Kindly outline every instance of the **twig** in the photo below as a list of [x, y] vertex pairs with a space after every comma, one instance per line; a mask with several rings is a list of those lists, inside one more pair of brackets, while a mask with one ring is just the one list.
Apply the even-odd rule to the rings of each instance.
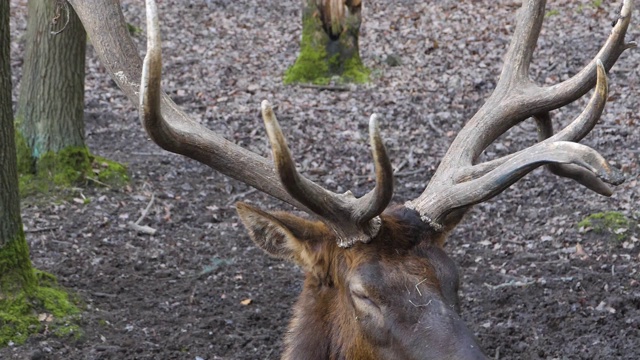
[[407, 160], [403, 160], [393, 171], [394, 171], [394, 175], [400, 172], [404, 166], [408, 163]]
[[430, 305], [432, 301], [433, 300], [428, 300], [430, 301], [425, 304], [416, 304], [411, 300], [408, 301], [415, 307], [425, 307]]
[[236, 194], [231, 196], [230, 200], [227, 202], [226, 206], [228, 207], [233, 205], [236, 201], [249, 195], [257, 191], [255, 188], [253, 188], [249, 190], [241, 193]]
[[130, 154], [138, 156], [168, 156], [173, 154], [167, 152], [166, 153], [158, 152], [133, 152]]
[[196, 285], [194, 285], [193, 289], [189, 297], [188, 303], [191, 305], [194, 305], [195, 303], [195, 295], [197, 288], [197, 282]]
[[409, 171], [401, 172], [394, 173], [394, 176], [397, 177], [408, 176], [417, 174], [422, 173], [426, 172], [425, 171], [424, 169], [419, 169], [421, 170], [413, 170]]
[[153, 203], [155, 198], [153, 193], [152, 192], [151, 198], [148, 204], [136, 222], [129, 222], [128, 225], [132, 228], [138, 232], [144, 233], [146, 234], [153, 235], [155, 234], [157, 230], [148, 226], [140, 225], [139, 225], [141, 221], [145, 218], [151, 207]]
[[535, 281], [530, 281], [526, 282], [518, 281], [511, 281], [497, 285], [493, 285], [486, 283], [483, 284], [492, 290], [495, 290], [506, 287], [523, 287], [534, 284], [537, 282]]
[[135, 223], [129, 221], [128, 225], [134, 230], [140, 233], [144, 233], [149, 235], [153, 235], [155, 234], [157, 230], [148, 226], [144, 225], [139, 225]]
[[342, 86], [320, 85], [305, 84], [301, 84], [300, 87], [320, 90], [335, 91], [341, 91], [345, 92], [347, 91], [351, 91], [350, 87]]
[[424, 279], [420, 281], [416, 284], [415, 283], [415, 288], [420, 296], [422, 297], [422, 293], [420, 291], [418, 286], [428, 280], [430, 278], [424, 278]]
[[97, 297], [104, 298], [115, 298], [118, 296], [114, 294], [113, 294], [97, 292], [92, 292], [91, 294]]
[[427, 122], [432, 130], [434, 130], [439, 136], [443, 136], [444, 135], [444, 131], [435, 125], [431, 116], [430, 118], [428, 118]]
[[94, 182], [98, 184], [107, 188], [107, 189], [111, 189], [111, 187], [107, 184], [96, 179], [91, 177], [86, 177], [86, 179]]
[[25, 229], [24, 232], [27, 233], [36, 233], [48, 231], [52, 230], [56, 230], [59, 228], [56, 226], [53, 226], [49, 227], [41, 228], [29, 229]]
[[74, 244], [72, 242], [60, 240], [50, 239], [45, 240], [48, 242], [58, 243], [59, 244], [70, 245]]

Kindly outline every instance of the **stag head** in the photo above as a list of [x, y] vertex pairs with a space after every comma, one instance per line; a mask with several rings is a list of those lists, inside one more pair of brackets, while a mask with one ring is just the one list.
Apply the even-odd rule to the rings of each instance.
[[[303, 290], [296, 304], [286, 339], [285, 359], [484, 359], [472, 333], [459, 317], [458, 285], [459, 279], [455, 263], [442, 251], [448, 232], [456, 226], [471, 206], [495, 196], [537, 167], [544, 166], [559, 176], [567, 177], [596, 192], [608, 196], [612, 191], [609, 185], [618, 185], [625, 179], [595, 150], [578, 143], [594, 127], [608, 99], [606, 71], [611, 68], [623, 51], [635, 45], [624, 41], [632, 10], [632, 0], [624, 0], [620, 15], [603, 47], [583, 69], [570, 79], [555, 85], [542, 87], [529, 80], [529, 68], [545, 14], [545, 0], [524, 0], [496, 89], [485, 103], [458, 134], [423, 193], [402, 205], [389, 206], [393, 190], [393, 172], [378, 127], [377, 115], [371, 116], [369, 129], [376, 179], [375, 189], [358, 199], [350, 193], [337, 194], [323, 188], [298, 173], [281, 129], [269, 103], [262, 102], [262, 115], [272, 149], [274, 166], [266, 159], [229, 142], [190, 119], [161, 92], [161, 53], [159, 24], [155, 1], [147, 0], [148, 50], [145, 58], [139, 96], [142, 122], [152, 140], [168, 151], [185, 155], [316, 216], [320, 221], [311, 221], [283, 212], [266, 212], [242, 203], [237, 204], [238, 212], [253, 241], [269, 254], [298, 264], [306, 273]], [[103, 40], [100, 33], [113, 27], [105, 25], [103, 18], [92, 17], [90, 7], [84, 2], [70, 0], [92, 38], [99, 54], [116, 81], [129, 97], [135, 99], [139, 59], [130, 55], [133, 47], [129, 39], [115, 35]], [[538, 126], [539, 142], [525, 149], [503, 157], [479, 163], [479, 155], [495, 140], [513, 126], [532, 117]], [[554, 134], [549, 113], [583, 96], [594, 87], [594, 92], [583, 112], [567, 126]], [[116, 38], [118, 46], [109, 46], [109, 38]], [[118, 8], [112, 2], [107, 12]]]
[[283, 212], [268, 213], [241, 203], [236, 208], [255, 243], [271, 255], [297, 263], [306, 273], [302, 293], [294, 308], [294, 315], [285, 342], [286, 348], [283, 359], [447, 359], [475, 359], [484, 358], [475, 338], [458, 315], [459, 307], [458, 293], [459, 277], [455, 264], [433, 240], [441, 237], [433, 228], [421, 221], [418, 213], [403, 206], [393, 207], [381, 215], [380, 231], [367, 244], [359, 242], [348, 248], [339, 247], [335, 233], [322, 222], [312, 222]]

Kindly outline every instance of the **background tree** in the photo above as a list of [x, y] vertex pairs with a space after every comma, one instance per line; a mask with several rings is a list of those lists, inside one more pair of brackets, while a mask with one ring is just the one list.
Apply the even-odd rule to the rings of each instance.
[[[11, 96], [11, 72], [9, 58], [10, 54], [9, 13], [9, 1], [0, 1], [0, 141], [0, 193], [0, 302], [5, 301], [9, 293], [15, 288], [23, 288], [27, 290], [35, 283], [28, 250], [23, 232], [18, 191], [18, 181], [14, 137], [13, 114]], [[0, 314], [0, 324], [2, 319]]]
[[[81, 22], [72, 7], [65, 0], [30, 0], [28, 4], [28, 13], [25, 56], [16, 119], [18, 131], [18, 166], [20, 174], [35, 174], [40, 178], [46, 178], [45, 185], [51, 180], [58, 185], [65, 185], [84, 180], [88, 175], [92, 175], [92, 165], [96, 159], [89, 154], [85, 145], [83, 112], [84, 100], [85, 54], [87, 39], [86, 34]], [[98, 176], [101, 181], [114, 182], [113, 172], [106, 171]], [[122, 173], [124, 168], [118, 168]]]
[[368, 81], [369, 71], [362, 63], [359, 53], [358, 39], [361, 22], [361, 0], [303, 0], [302, 21], [303, 26], [299, 55], [294, 65], [288, 69], [285, 75], [284, 83], [301, 82], [309, 82], [319, 84], [326, 84], [335, 76], [339, 77], [339, 82], [353, 82], [360, 83]]
[[[37, 315], [45, 313], [58, 320], [78, 311], [68, 300], [67, 294], [58, 288], [54, 279], [51, 275], [35, 270], [32, 266], [22, 224], [20, 209], [13, 114], [11, 96], [10, 42], [9, 27], [9, 1], [3, 0], [0, 4], [0, 170], [0, 233], [0, 347], [12, 342], [17, 343], [23, 342], [30, 333], [38, 332], [41, 327]], [[66, 329], [65, 333], [76, 331], [77, 326], [65, 321], [52, 321], [50, 330]]]

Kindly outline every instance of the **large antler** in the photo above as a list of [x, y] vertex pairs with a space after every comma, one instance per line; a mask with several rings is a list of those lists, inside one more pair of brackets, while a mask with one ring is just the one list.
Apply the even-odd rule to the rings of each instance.
[[[187, 156], [301, 209], [317, 215], [334, 231], [341, 246], [350, 246], [356, 241], [367, 242], [378, 233], [380, 225], [379, 215], [386, 207], [391, 199], [393, 190], [392, 168], [378, 130], [378, 120], [375, 115], [370, 118], [370, 138], [376, 171], [376, 187], [362, 198], [355, 198], [351, 193], [337, 194], [324, 189], [298, 173], [277, 120], [268, 101], [262, 103], [262, 114], [272, 148], [276, 169], [266, 159], [228, 141], [189, 118], [161, 90], [161, 51], [159, 21], [155, 1], [146, 0], [147, 26], [147, 53], [143, 65], [129, 36], [118, 2], [114, 0], [86, 1], [69, 0], [83, 23], [99, 56], [113, 78], [133, 102], [138, 103], [139, 98], [142, 122], [151, 139], [166, 150]], [[138, 84], [141, 71], [143, 76]]]
[[[529, 77], [529, 67], [545, 14], [545, 0], [525, 0], [518, 14], [516, 29], [505, 59], [501, 75], [495, 90], [486, 102], [458, 134], [424, 192], [417, 198], [407, 202], [406, 206], [419, 212], [423, 220], [429, 223], [436, 229], [443, 229], [448, 215], [457, 210], [463, 211], [471, 205], [484, 201], [500, 193], [532, 170], [548, 163], [552, 172], [570, 178], [603, 195], [611, 195], [611, 190], [605, 183], [617, 185], [624, 181], [622, 174], [610, 166], [601, 155], [589, 147], [576, 143], [592, 130], [601, 114], [607, 100], [607, 80], [605, 70], [610, 69], [624, 50], [635, 46], [635, 43], [624, 43], [624, 37], [630, 21], [633, 4], [633, 0], [624, 0], [620, 15], [608, 39], [593, 60], [572, 78], [553, 86], [541, 87], [533, 83]], [[485, 163], [475, 164], [484, 149], [510, 128], [531, 116], [536, 120], [540, 142], [521, 151]], [[553, 136], [549, 112], [572, 102], [585, 94], [595, 85], [595, 91], [584, 111], [569, 125]]]

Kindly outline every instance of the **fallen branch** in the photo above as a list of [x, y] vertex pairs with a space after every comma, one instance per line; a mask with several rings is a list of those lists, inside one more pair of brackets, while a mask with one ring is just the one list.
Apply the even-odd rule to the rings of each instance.
[[143, 225], [139, 225], [141, 221], [145, 218], [149, 211], [154, 201], [154, 195], [152, 192], [151, 198], [148, 204], [136, 222], [130, 222], [129, 221], [128, 226], [140, 233], [144, 233], [146, 234], [153, 235], [155, 234], [157, 230], [148, 226]]
[[87, 176], [86, 179], [90, 181], [92, 181], [102, 186], [108, 188], [106, 189], [111, 189], [111, 187], [107, 184], [103, 182], [102, 182], [97, 179]]
[[52, 230], [57, 230], [58, 228], [58, 226], [53, 226], [49, 227], [40, 228], [30, 229], [24, 229], [24, 232], [27, 233], [35, 233], [44, 232]]
[[531, 285], [536, 283], [536, 281], [510, 281], [497, 285], [493, 285], [486, 283], [484, 283], [485, 286], [492, 290], [496, 290], [501, 288], [510, 287], [523, 287]]

